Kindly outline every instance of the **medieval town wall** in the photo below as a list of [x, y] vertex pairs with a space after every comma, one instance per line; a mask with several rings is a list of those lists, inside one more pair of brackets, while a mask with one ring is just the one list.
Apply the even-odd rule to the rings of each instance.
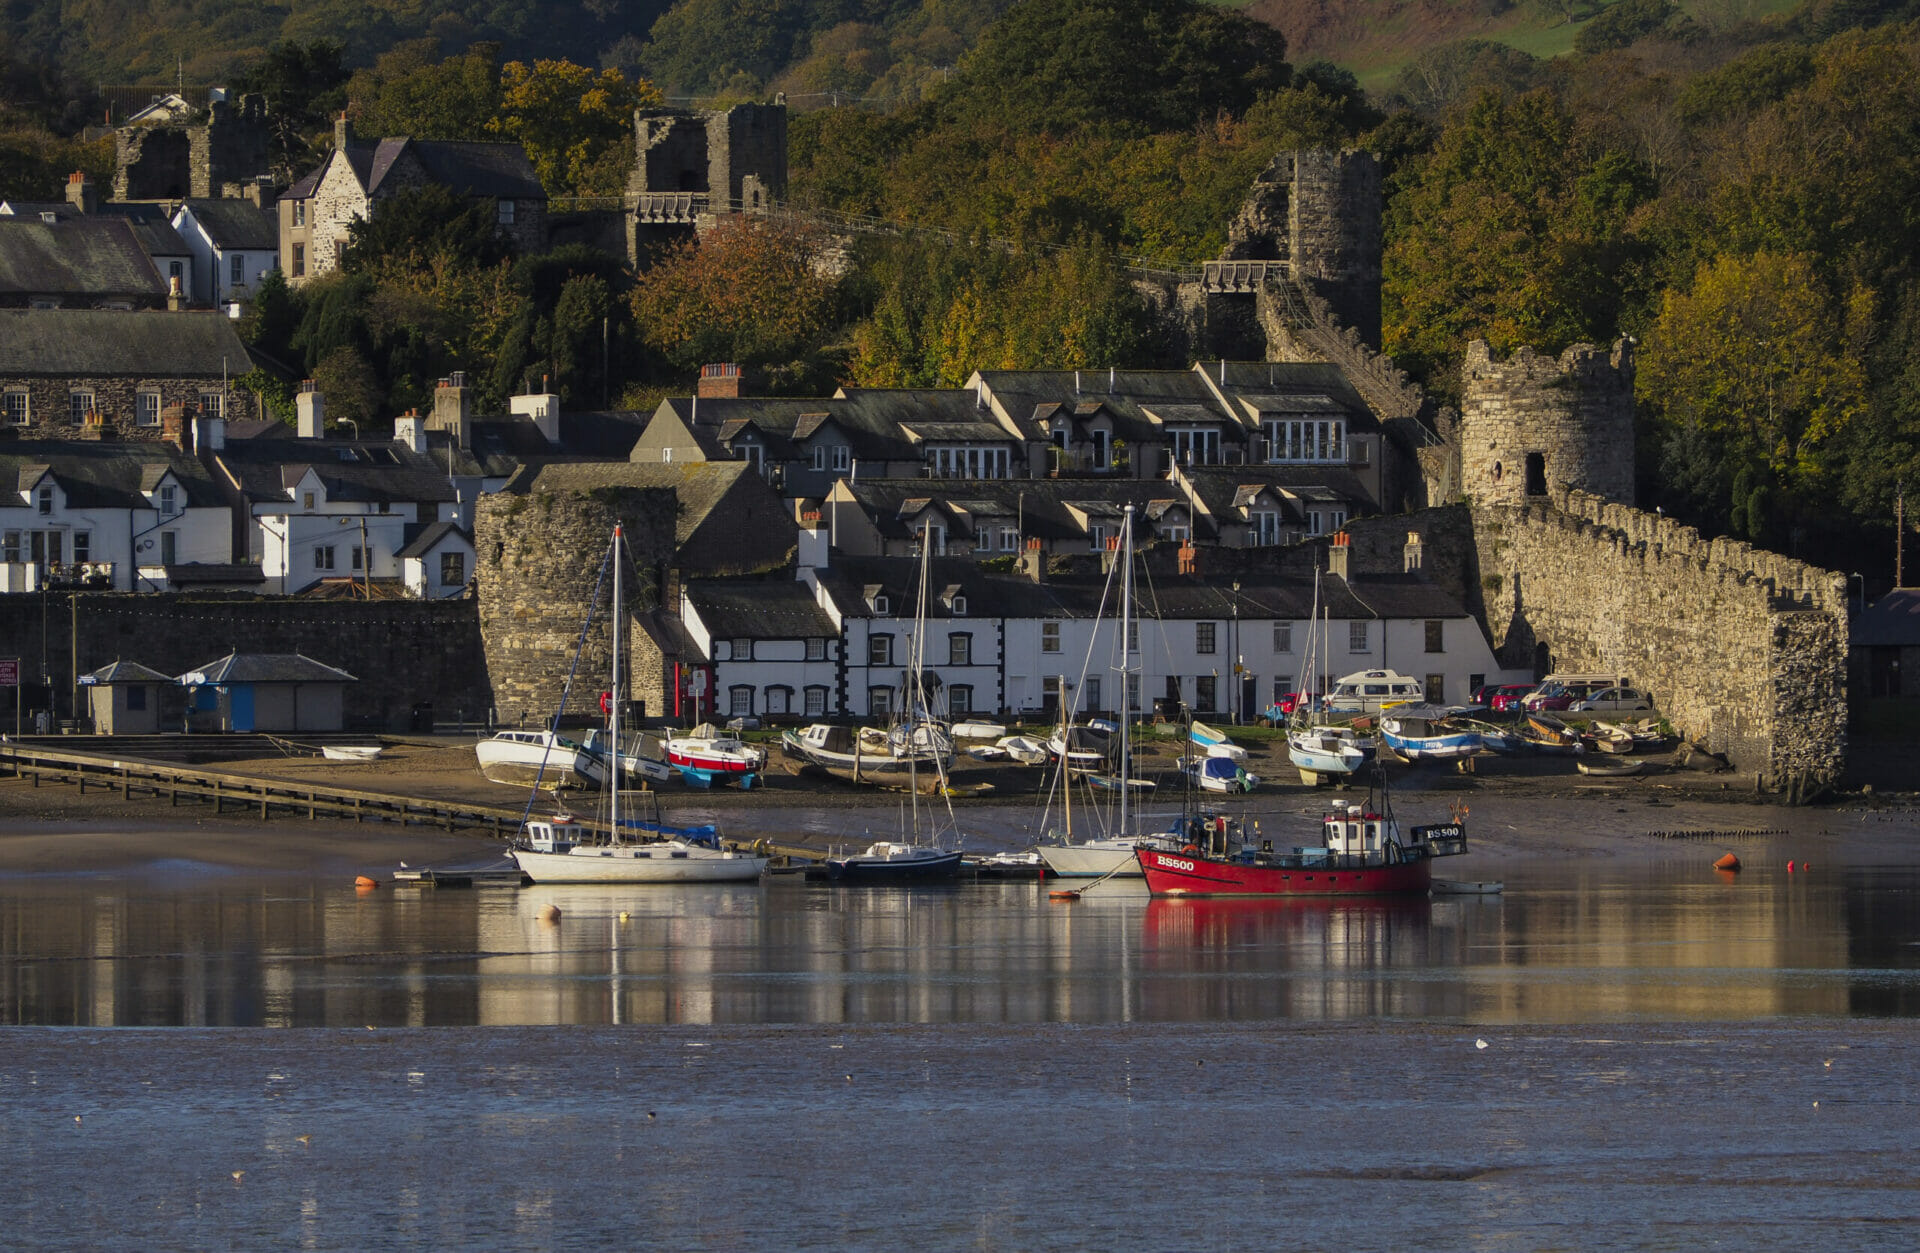
[[416, 705], [432, 705], [436, 720], [484, 725], [488, 708], [487, 672], [474, 604], [471, 600], [340, 602], [288, 597], [62, 592], [0, 596], [0, 655], [20, 657], [23, 681], [37, 683], [45, 666], [59, 715], [70, 717], [76, 646], [78, 673], [85, 674], [118, 660], [135, 661], [168, 675], [179, 675], [233, 652], [298, 653], [350, 673], [360, 680], [345, 687], [345, 714], [349, 728], [407, 731]]
[[[593, 713], [610, 675], [612, 574], [601, 575], [615, 522], [622, 523], [627, 550], [623, 602], [633, 615], [648, 614], [661, 602], [662, 581], [673, 554], [678, 497], [671, 489], [605, 488], [587, 491], [505, 493], [483, 496], [477, 504], [475, 523], [480, 640], [485, 650], [492, 700], [502, 725], [544, 726], [559, 709], [578, 647], [579, 661], [567, 713]], [[649, 713], [664, 708], [658, 649], [648, 646], [645, 632], [630, 629], [627, 638], [632, 669], [631, 699], [644, 700]], [[598, 588], [599, 601], [583, 645], [582, 629]]]

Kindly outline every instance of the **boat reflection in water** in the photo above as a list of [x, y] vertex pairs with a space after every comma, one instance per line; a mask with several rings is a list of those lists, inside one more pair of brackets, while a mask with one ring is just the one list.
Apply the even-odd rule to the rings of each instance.
[[1433, 1016], [1466, 1011], [1460, 987], [1435, 987], [1405, 976], [1432, 965], [1439, 951], [1458, 947], [1455, 929], [1435, 916], [1451, 919], [1456, 912], [1423, 896], [1323, 898], [1154, 897], [1146, 904], [1141, 947], [1143, 1017], [1156, 1020], [1224, 1020], [1266, 1018], [1350, 1018], [1409, 1013]]

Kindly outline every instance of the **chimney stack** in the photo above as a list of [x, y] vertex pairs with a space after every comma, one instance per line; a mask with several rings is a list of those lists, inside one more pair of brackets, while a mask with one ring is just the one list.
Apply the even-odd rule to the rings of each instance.
[[543, 392], [512, 396], [509, 400], [510, 413], [529, 418], [550, 446], [558, 447], [561, 442], [558, 426], [561, 398], [557, 393]]
[[1345, 581], [1349, 579], [1349, 551], [1350, 539], [1348, 533], [1342, 530], [1332, 537], [1329, 553], [1329, 573]]
[[1182, 575], [1199, 575], [1198, 551], [1190, 541], [1183, 541], [1181, 547], [1177, 550], [1178, 573]]
[[805, 570], [823, 570], [828, 568], [830, 559], [829, 533], [818, 510], [800, 513], [799, 521], [800, 525], [796, 555], [796, 575]]
[[394, 433], [395, 441], [405, 446], [413, 453], [423, 455], [427, 452], [427, 442], [425, 425], [416, 410], [410, 410], [408, 414], [395, 420]]
[[226, 421], [223, 417], [202, 415], [195, 418], [193, 423], [194, 439], [194, 451], [201, 456], [225, 450], [225, 434]]
[[346, 150], [352, 139], [352, 130], [347, 111], [342, 110], [336, 117], [334, 131], [335, 150]]
[[1044, 583], [1046, 579], [1046, 555], [1042, 548], [1042, 541], [1036, 538], [1027, 540], [1019, 562], [1019, 571], [1035, 583]]
[[470, 408], [464, 372], [454, 372], [449, 377], [440, 380], [434, 394], [433, 410], [426, 429], [449, 432], [455, 447], [462, 452], [471, 451]]
[[186, 299], [183, 292], [181, 276], [175, 275], [170, 278], [167, 305], [168, 311], [177, 312], [184, 310], [186, 306]]
[[162, 408], [160, 416], [161, 436], [162, 442], [184, 452], [186, 443], [186, 410], [184, 405], [177, 403]]
[[302, 382], [300, 392], [296, 395], [297, 436], [302, 439], [320, 439], [324, 437], [324, 396], [316, 390], [314, 380], [308, 379]]
[[742, 393], [742, 369], [737, 363], [717, 363], [703, 366], [696, 392], [697, 398], [739, 398]]
[[98, 206], [97, 190], [84, 171], [76, 171], [70, 174], [66, 192], [66, 199], [83, 214], [92, 215], [97, 212]]
[[1421, 534], [1416, 531], [1409, 531], [1404, 549], [1404, 571], [1409, 573], [1421, 570], [1423, 565], [1423, 544]]

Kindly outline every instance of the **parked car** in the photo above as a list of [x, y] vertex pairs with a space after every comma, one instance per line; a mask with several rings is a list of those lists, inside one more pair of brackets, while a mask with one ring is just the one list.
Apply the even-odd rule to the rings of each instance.
[[1548, 685], [1537, 688], [1523, 699], [1523, 707], [1527, 712], [1561, 711], [1569, 710], [1575, 701], [1581, 698], [1582, 694], [1558, 685]]
[[1526, 697], [1536, 689], [1535, 684], [1502, 684], [1488, 688], [1489, 694], [1484, 703], [1494, 710], [1503, 712], [1520, 710]]
[[1646, 711], [1653, 709], [1651, 699], [1644, 693], [1636, 689], [1625, 687], [1605, 688], [1584, 699], [1575, 701], [1571, 706], [1571, 710], [1577, 712]]

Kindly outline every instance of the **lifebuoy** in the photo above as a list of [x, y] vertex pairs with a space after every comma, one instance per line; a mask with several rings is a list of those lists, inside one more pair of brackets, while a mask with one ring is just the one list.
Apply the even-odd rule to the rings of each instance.
[[1198, 854], [1200, 850], [1197, 845], [1188, 844], [1182, 847], [1182, 853], [1190, 856]]

